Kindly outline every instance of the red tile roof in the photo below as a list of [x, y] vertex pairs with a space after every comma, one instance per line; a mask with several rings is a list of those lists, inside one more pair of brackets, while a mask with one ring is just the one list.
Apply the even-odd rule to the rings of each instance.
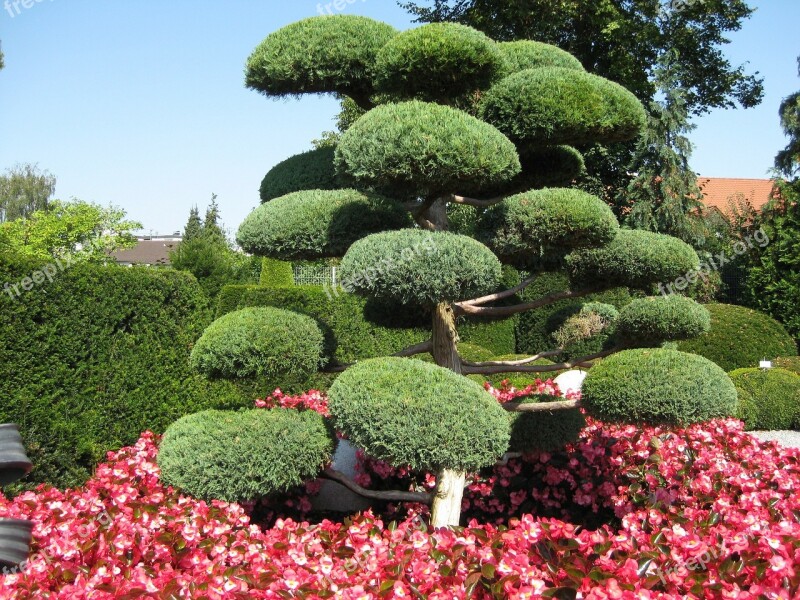
[[130, 249], [117, 251], [112, 254], [113, 257], [118, 263], [126, 265], [170, 265], [169, 252], [175, 248], [179, 242], [175, 240], [139, 240], [136, 246]]
[[745, 198], [757, 211], [775, 197], [776, 189], [773, 181], [768, 179], [747, 179], [713, 178], [702, 177], [698, 179], [698, 184], [704, 197], [703, 202], [708, 208], [715, 208], [724, 214], [728, 214], [731, 209], [731, 200], [736, 204], [739, 198]]

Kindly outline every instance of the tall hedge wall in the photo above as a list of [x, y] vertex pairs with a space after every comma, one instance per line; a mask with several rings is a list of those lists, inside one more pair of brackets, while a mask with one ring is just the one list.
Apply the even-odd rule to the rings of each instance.
[[[325, 352], [329, 358], [342, 363], [390, 355], [410, 345], [424, 341], [430, 334], [429, 318], [408, 310], [387, 307], [339, 290], [338, 295], [320, 286], [298, 286], [281, 288], [257, 286], [226, 286], [220, 295], [217, 313], [217, 318], [234, 310], [252, 306], [271, 306], [295, 311], [312, 317], [318, 321], [325, 335]], [[459, 331], [463, 342], [481, 346], [498, 355], [512, 353], [515, 345], [514, 322], [510, 319], [491, 322], [465, 321], [460, 324]]]
[[[209, 383], [201, 376], [189, 374], [188, 359], [192, 345], [212, 319], [207, 299], [193, 276], [172, 270], [76, 265], [15, 299], [5, 292], [0, 297], [0, 422], [18, 423], [35, 470], [23, 483], [48, 482], [60, 487], [80, 485], [107, 451], [136, 442], [141, 432], [148, 429], [160, 433], [181, 416], [208, 408], [249, 406], [257, 392], [247, 392], [227, 382]], [[16, 283], [38, 270], [36, 264], [10, 264], [0, 257], [0, 284]]]

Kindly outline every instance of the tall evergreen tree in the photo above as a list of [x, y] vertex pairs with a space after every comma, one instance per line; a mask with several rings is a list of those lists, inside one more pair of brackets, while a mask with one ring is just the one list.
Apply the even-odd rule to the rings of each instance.
[[196, 205], [190, 210], [190, 214], [184, 230], [183, 241], [188, 241], [193, 240], [201, 236], [203, 231], [203, 223], [199, 216], [199, 211]]
[[221, 245], [228, 246], [227, 238], [219, 223], [220, 219], [220, 213], [217, 201], [217, 194], [212, 194], [211, 202], [206, 211], [202, 232], [204, 237], [210, 241]]
[[[790, 140], [786, 148], [779, 152], [776, 158], [776, 167], [781, 174], [788, 178], [800, 176], [800, 92], [796, 92], [785, 99], [780, 106], [780, 116], [782, 128]], [[798, 57], [798, 72], [800, 75], [800, 57]]]

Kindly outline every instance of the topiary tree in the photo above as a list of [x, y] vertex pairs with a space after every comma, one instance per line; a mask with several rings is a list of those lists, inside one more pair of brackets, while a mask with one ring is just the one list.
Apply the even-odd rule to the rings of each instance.
[[[439, 472], [431, 520], [435, 526], [457, 525], [465, 472], [495, 461], [508, 447], [512, 417], [518, 448], [536, 447], [538, 441], [519, 438], [553, 433], [543, 444], [551, 448], [577, 434], [581, 421], [578, 402], [516, 402], [504, 410], [527, 415], [508, 414], [464, 374], [486, 376], [498, 373], [553, 373], [602, 358], [625, 348], [693, 336], [707, 329], [707, 313], [689, 301], [653, 299], [622, 316], [624, 336], [600, 351], [556, 364], [541, 360], [560, 356], [565, 348], [541, 348], [536, 355], [510, 361], [466, 360], [459, 351], [459, 318], [511, 316], [622, 285], [648, 290], [656, 283], [675, 279], [699, 267], [697, 254], [682, 241], [659, 234], [622, 230], [611, 211], [598, 197], [565, 188], [582, 166], [582, 156], [570, 145], [628, 140], [637, 136], [645, 123], [645, 111], [637, 99], [621, 86], [587, 72], [564, 51], [534, 42], [499, 44], [473, 29], [455, 24], [430, 24], [399, 34], [386, 25], [360, 17], [341, 15], [307, 19], [270, 34], [247, 61], [246, 85], [275, 98], [320, 92], [348, 97], [366, 112], [339, 137], [332, 160], [335, 178], [328, 167], [314, 169], [304, 190], [302, 173], [281, 172], [274, 185], [293, 192], [262, 204], [242, 225], [237, 240], [248, 252], [283, 260], [341, 257], [341, 283], [344, 289], [386, 303], [401, 304], [431, 318], [431, 338], [390, 358], [328, 368], [343, 372], [331, 390], [331, 415], [352, 442], [396, 465], [410, 464]], [[569, 272], [569, 289], [522, 301], [518, 298], [544, 269]], [[530, 276], [508, 289], [500, 289], [503, 263], [525, 269]], [[453, 207], [475, 210], [457, 229], [476, 232], [474, 238], [449, 230]], [[325, 159], [322, 152], [283, 163], [297, 166]], [[436, 365], [410, 361], [407, 357], [430, 353]], [[610, 324], [608, 309], [599, 308], [597, 322]], [[333, 180], [350, 189], [321, 191]], [[659, 413], [641, 415], [642, 420], [659, 420]], [[551, 424], [565, 410], [562, 428]]]

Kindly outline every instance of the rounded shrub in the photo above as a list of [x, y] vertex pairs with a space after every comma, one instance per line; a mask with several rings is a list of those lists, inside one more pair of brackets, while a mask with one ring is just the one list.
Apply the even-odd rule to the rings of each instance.
[[500, 42], [497, 46], [505, 62], [504, 74], [509, 75], [529, 69], [549, 67], [557, 67], [581, 71], [585, 71], [584, 67], [576, 57], [556, 46], [531, 40], [519, 40], [508, 42]]
[[286, 260], [312, 260], [321, 258], [342, 256], [356, 240], [375, 232], [406, 227], [412, 224], [410, 216], [399, 203], [374, 194], [367, 194], [351, 189], [338, 190], [310, 190], [293, 193], [260, 205], [242, 222], [237, 234], [237, 241], [246, 252]]
[[330, 460], [335, 446], [333, 433], [321, 415], [315, 412], [284, 409], [261, 410], [257, 409], [237, 412], [211, 410], [193, 414], [180, 419], [168, 428], [161, 442], [157, 459], [162, 481], [194, 497], [208, 501], [245, 502], [257, 500], [268, 495], [286, 491], [316, 477]]
[[481, 99], [479, 114], [482, 119], [492, 124], [514, 141], [526, 144], [551, 145], [565, 144], [577, 145], [595, 142], [609, 143], [635, 139], [646, 123], [646, 112], [637, 98], [622, 86], [601, 77], [574, 69], [553, 67], [524, 70], [506, 77], [485, 93]]
[[679, 343], [679, 350], [703, 356], [716, 363], [727, 371], [742, 368], [756, 367], [762, 359], [772, 360], [778, 357], [797, 356], [797, 345], [781, 324], [763, 313], [742, 307], [723, 304], [709, 304], [705, 306], [711, 316], [711, 328], [707, 333]]
[[271, 34], [256, 48], [247, 61], [246, 72], [246, 86], [270, 96], [336, 92], [350, 96], [363, 104], [367, 101], [374, 91], [375, 60], [381, 48], [398, 33], [389, 25], [369, 18], [351, 15], [336, 15], [309, 18], [286, 26]]
[[375, 87], [380, 92], [401, 99], [413, 99], [450, 104], [454, 99], [489, 87], [499, 77], [506, 64], [496, 44], [484, 34], [470, 27], [454, 23], [432, 23], [400, 33], [385, 45], [378, 54], [375, 67], [376, 73]]
[[788, 430], [800, 428], [800, 376], [789, 371], [779, 368], [767, 369], [747, 368], [732, 371], [729, 375], [737, 389], [738, 394], [737, 417], [745, 423], [747, 430]]
[[617, 324], [617, 339], [625, 345], [638, 346], [656, 346], [666, 341], [676, 341], [695, 337], [709, 331], [711, 319], [708, 310], [693, 300], [679, 295], [670, 295], [638, 299], [625, 306], [620, 312]]
[[495, 399], [478, 384], [449, 370], [417, 360], [397, 358], [380, 358], [358, 363], [340, 375], [329, 391], [329, 408], [338, 429], [345, 433], [354, 445], [365, 450], [369, 455], [397, 466], [409, 466], [415, 469], [436, 471], [445, 468], [461, 471], [474, 471], [493, 464], [507, 450], [509, 441], [509, 421], [505, 411]]
[[[511, 439], [508, 451], [526, 453], [540, 451], [548, 452], [561, 449], [566, 445], [576, 441], [586, 424], [586, 420], [580, 409], [575, 409], [546, 412], [527, 413], [513, 412], [509, 413], [511, 424]], [[523, 404], [560, 400], [560, 398], [553, 398], [532, 396], [521, 400]]]
[[782, 357], [776, 358], [773, 362], [776, 367], [784, 369], [800, 375], [800, 357], [796, 356], [792, 356], [790, 357]]
[[273, 380], [283, 377], [301, 379], [308, 377], [322, 366], [324, 336], [316, 321], [310, 317], [286, 310], [275, 308], [262, 307], [242, 309], [220, 317], [207, 328], [192, 350], [189, 364], [194, 370], [212, 378], [255, 378]]
[[363, 185], [393, 189], [395, 194], [429, 197], [497, 184], [510, 180], [520, 172], [520, 162], [515, 146], [505, 136], [492, 126], [459, 110], [445, 106], [417, 101], [383, 105], [366, 113], [344, 133], [336, 149], [336, 163], [338, 171], [354, 178]]
[[599, 246], [611, 242], [617, 233], [619, 225], [611, 209], [599, 198], [577, 189], [549, 188], [515, 195], [488, 209], [483, 215], [478, 226], [478, 238], [494, 251], [503, 262], [522, 268], [536, 266], [546, 254], [568, 251], [575, 248]]
[[375, 298], [403, 304], [433, 305], [447, 301], [460, 301], [494, 291], [501, 277], [501, 263], [486, 246], [471, 238], [447, 232], [432, 232], [420, 230], [402, 230], [371, 235], [353, 244], [341, 262], [341, 282], [345, 289]]
[[606, 422], [685, 426], [717, 418], [729, 417], [735, 414], [737, 397], [736, 389], [727, 374], [718, 366], [702, 357], [673, 350], [660, 348], [626, 350], [610, 356], [592, 368], [584, 382], [582, 390], [582, 404], [588, 415]]
[[298, 191], [311, 190], [331, 190], [339, 188], [334, 165], [334, 149], [330, 147], [325, 147], [290, 157], [272, 168], [263, 179], [260, 189], [260, 196], [263, 203]]
[[691, 246], [680, 240], [670, 236], [639, 230], [620, 229], [613, 241], [603, 247], [576, 250], [567, 257], [567, 262], [570, 278], [574, 285], [581, 287], [591, 287], [595, 285], [606, 287], [609, 283], [647, 290], [659, 282], [672, 281], [699, 267], [699, 258]]
[[609, 325], [614, 325], [619, 320], [620, 312], [614, 305], [602, 302], [592, 301], [584, 304], [579, 313], [583, 315], [592, 314], [596, 314], [605, 322]]

